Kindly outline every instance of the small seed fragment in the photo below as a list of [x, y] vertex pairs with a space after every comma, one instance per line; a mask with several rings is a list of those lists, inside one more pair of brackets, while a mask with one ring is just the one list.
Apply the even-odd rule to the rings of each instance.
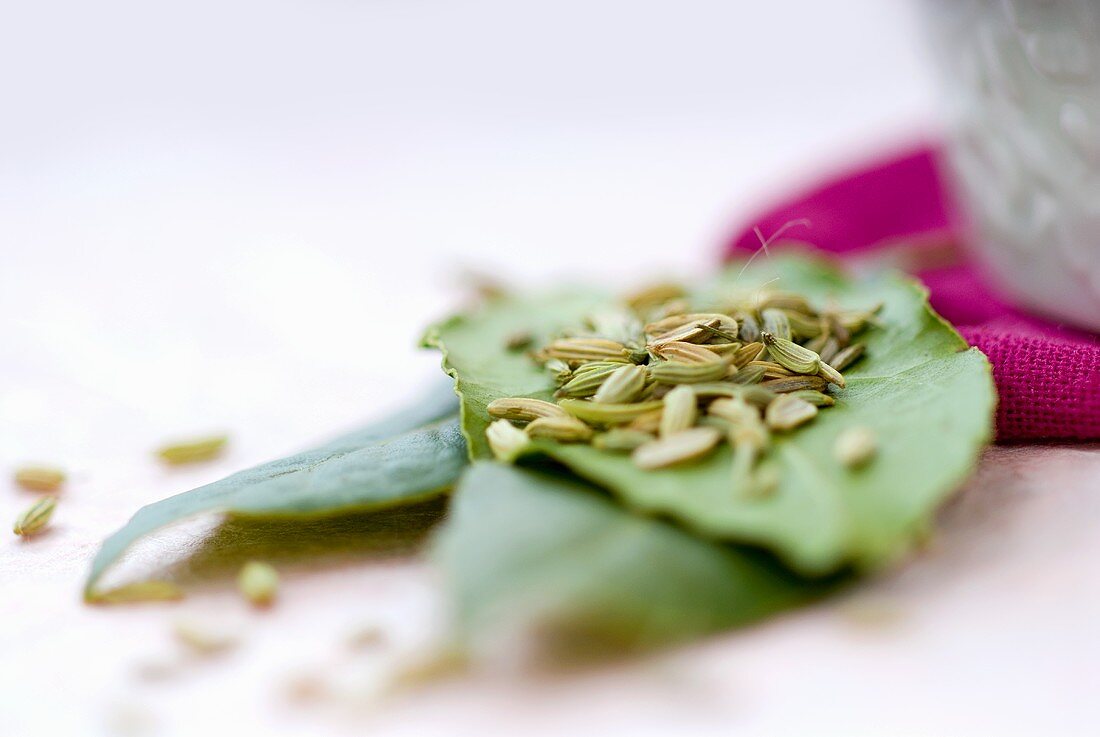
[[593, 396], [594, 401], [606, 403], [628, 403], [634, 400], [645, 387], [647, 378], [646, 370], [643, 366], [633, 365], [625, 365], [610, 373], [600, 386]]
[[158, 450], [157, 454], [162, 461], [172, 465], [200, 462], [211, 460], [219, 456], [223, 451], [228, 441], [228, 437], [224, 435], [218, 435], [165, 445]]
[[584, 442], [590, 440], [593, 434], [593, 430], [583, 422], [571, 416], [563, 417], [548, 417], [536, 419], [526, 427], [526, 434], [533, 438], [544, 438], [564, 442]]
[[515, 397], [513, 398], [502, 398], [494, 400], [488, 404], [487, 409], [489, 415], [495, 418], [523, 422], [529, 422], [541, 417], [565, 416], [566, 412], [556, 405], [547, 401], [523, 397]]
[[526, 448], [530, 441], [526, 433], [513, 425], [507, 420], [501, 419], [493, 422], [486, 428], [486, 438], [495, 457], [501, 462], [510, 463]]
[[641, 445], [632, 452], [632, 459], [636, 465], [646, 470], [662, 468], [702, 457], [712, 451], [721, 438], [721, 433], [713, 427], [696, 427]]
[[13, 532], [17, 535], [27, 537], [41, 532], [47, 525], [56, 507], [57, 498], [53, 496], [46, 496], [38, 500], [17, 517], [13, 526]]
[[240, 570], [237, 581], [239, 590], [246, 600], [255, 606], [262, 607], [270, 605], [274, 600], [278, 592], [279, 578], [276, 569], [268, 563], [257, 561], [249, 561]]
[[617, 452], [629, 452], [655, 438], [651, 433], [625, 428], [615, 428], [604, 433], [597, 435], [592, 442], [593, 447], [602, 450]]
[[877, 453], [877, 441], [875, 433], [868, 428], [861, 426], [855, 426], [844, 430], [838, 435], [834, 445], [834, 455], [843, 465], [849, 468], [857, 468], [867, 463]]
[[791, 341], [773, 335], [767, 332], [762, 332], [761, 337], [764, 343], [768, 347], [769, 353], [776, 363], [798, 374], [811, 375], [817, 373], [821, 363], [820, 358], [817, 354]]
[[14, 480], [17, 485], [26, 490], [38, 492], [57, 492], [67, 479], [64, 472], [57, 468], [45, 466], [24, 466], [16, 470], [14, 474]]
[[784, 431], [793, 429], [807, 422], [815, 417], [818, 411], [816, 406], [802, 399], [785, 394], [778, 397], [769, 404], [765, 413], [765, 422], [770, 429]]
[[678, 385], [664, 396], [664, 407], [659, 426], [659, 433], [662, 438], [690, 428], [695, 424], [697, 413], [697, 403], [696, 396], [690, 385]]

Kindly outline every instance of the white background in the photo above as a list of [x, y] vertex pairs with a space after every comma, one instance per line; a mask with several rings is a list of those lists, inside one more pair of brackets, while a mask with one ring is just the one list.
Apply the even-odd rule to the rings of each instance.
[[[0, 24], [0, 468], [35, 459], [64, 464], [72, 473], [51, 533], [31, 542], [0, 539], [0, 734], [398, 733], [402, 734], [597, 731], [852, 735], [1096, 733], [1098, 545], [1095, 452], [1086, 449], [1000, 450], [946, 523], [944, 551], [869, 589], [887, 628], [851, 626], [852, 602], [836, 603], [642, 664], [550, 683], [486, 677], [404, 697], [372, 697], [391, 666], [433, 628], [438, 604], [432, 573], [415, 561], [336, 560], [290, 568], [279, 607], [261, 617], [242, 610], [225, 575], [182, 604], [93, 611], [78, 603], [79, 585], [99, 541], [142, 504], [301, 447], [396, 407], [437, 374], [437, 357], [415, 350], [419, 329], [460, 300], [457, 272], [472, 267], [529, 285], [566, 275], [621, 281], [668, 269], [687, 274], [707, 269], [738, 219], [785, 187], [849, 157], [935, 130], [935, 98], [915, 9], [899, 0], [735, 2], [517, 2], [408, 0], [5, 3]], [[195, 470], [168, 472], [153, 464], [148, 450], [167, 438], [221, 429], [234, 437], [226, 458]], [[203, 617], [244, 630], [239, 648], [214, 662], [181, 660], [170, 631], [180, 617]], [[362, 656], [343, 653], [340, 639], [364, 622], [382, 624], [391, 644]], [[303, 705], [285, 693], [302, 672], [329, 678], [326, 694]], [[13, 517], [32, 497], [2, 483], [0, 518]], [[170, 675], [150, 683], [149, 662], [170, 664]]]

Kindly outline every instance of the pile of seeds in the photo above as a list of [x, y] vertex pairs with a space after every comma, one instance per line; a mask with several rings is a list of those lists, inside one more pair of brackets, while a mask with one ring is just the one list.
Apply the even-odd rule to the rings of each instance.
[[[829, 388], [846, 386], [842, 372], [862, 357], [864, 345], [854, 339], [874, 321], [878, 307], [866, 310], [816, 309], [802, 296], [788, 292], [760, 290], [710, 305], [692, 304], [682, 287], [661, 284], [628, 297], [620, 308], [592, 315], [581, 326], [529, 351], [529, 355], [549, 372], [557, 386], [554, 402], [521, 397], [494, 400], [487, 408], [494, 421], [485, 434], [498, 459], [513, 460], [535, 437], [570, 443], [589, 443], [602, 450], [631, 453], [634, 462], [643, 469], [658, 469], [703, 458], [724, 441], [733, 447], [735, 474], [752, 478], [773, 434], [793, 432], [835, 403]], [[865, 463], [874, 455], [875, 436], [862, 427], [841, 437], [836, 449], [839, 462], [851, 467]], [[519, 334], [507, 338], [508, 350], [522, 350], [531, 346], [530, 336]]]

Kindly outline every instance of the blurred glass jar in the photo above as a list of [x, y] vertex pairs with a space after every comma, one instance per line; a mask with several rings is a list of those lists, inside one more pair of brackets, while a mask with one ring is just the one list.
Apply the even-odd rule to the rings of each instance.
[[953, 126], [946, 155], [958, 195], [977, 231], [978, 254], [1004, 291], [1024, 308], [1100, 332], [1100, 0], [926, 0], [934, 53], [942, 75]]

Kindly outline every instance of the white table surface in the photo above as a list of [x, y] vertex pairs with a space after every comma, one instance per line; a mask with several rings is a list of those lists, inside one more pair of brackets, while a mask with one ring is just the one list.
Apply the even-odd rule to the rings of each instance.
[[[50, 532], [29, 542], [0, 536], [0, 735], [445, 734], [1083, 735], [1100, 731], [1100, 454], [1096, 447], [994, 448], [960, 499], [946, 510], [938, 542], [927, 555], [852, 595], [672, 652], [567, 678], [539, 679], [498, 670], [413, 692], [390, 693], [384, 684], [439, 629], [440, 597], [430, 569], [409, 555], [337, 554], [331, 539], [351, 540], [364, 519], [304, 531], [295, 551], [276, 556], [285, 576], [281, 599], [268, 613], [251, 613], [234, 595], [231, 569], [194, 564], [199, 580], [183, 603], [94, 609], [79, 603], [79, 588], [98, 543], [141, 505], [300, 448], [395, 408], [436, 375], [437, 358], [414, 348], [419, 328], [458, 300], [455, 271], [473, 266], [522, 283], [545, 283], [565, 274], [620, 281], [667, 269], [688, 275], [706, 270], [732, 220], [780, 186], [858, 151], [934, 129], [934, 97], [912, 8], [901, 2], [658, 3], [433, 1], [197, 2], [188, 4], [41, 2], [5, 8], [0, 43], [0, 470], [31, 460], [60, 463], [72, 472]], [[221, 429], [233, 435], [229, 454], [208, 466], [168, 471], [154, 463], [148, 450], [166, 438]], [[172, 636], [180, 620], [232, 631], [239, 645], [217, 658], [188, 657]], [[138, 562], [202, 555], [212, 544], [193, 532], [148, 541]], [[221, 550], [231, 560], [296, 534], [290, 529], [234, 529]], [[0, 480], [0, 520], [11, 518], [34, 497]], [[382, 628], [383, 644], [352, 651], [345, 640], [364, 625]]]

